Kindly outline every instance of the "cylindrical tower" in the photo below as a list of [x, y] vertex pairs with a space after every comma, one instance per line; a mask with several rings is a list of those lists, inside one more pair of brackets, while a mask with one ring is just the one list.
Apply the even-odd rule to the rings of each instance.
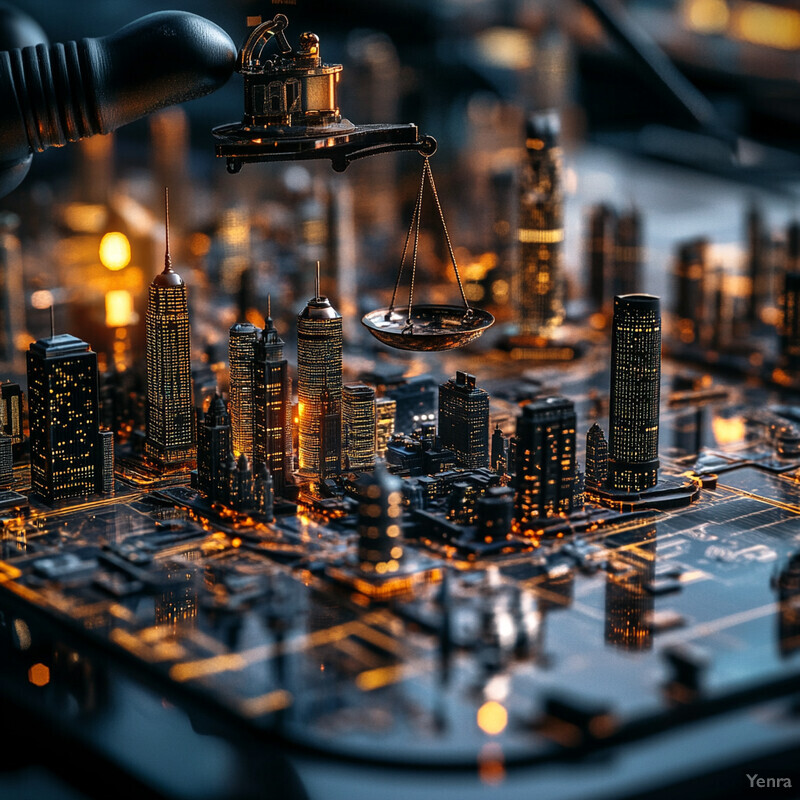
[[661, 323], [659, 298], [651, 295], [633, 294], [615, 297], [612, 336], [609, 435], [608, 485], [613, 489], [626, 492], [638, 492], [655, 486], [658, 479], [658, 445], [661, 359]]
[[320, 478], [320, 459], [322, 394], [326, 388], [329, 396], [329, 413], [341, 413], [342, 375], [342, 317], [332, 306], [327, 297], [320, 296], [317, 290], [317, 296], [309, 300], [303, 312], [298, 316], [297, 329], [298, 346], [297, 365], [299, 430], [298, 434], [300, 475]]

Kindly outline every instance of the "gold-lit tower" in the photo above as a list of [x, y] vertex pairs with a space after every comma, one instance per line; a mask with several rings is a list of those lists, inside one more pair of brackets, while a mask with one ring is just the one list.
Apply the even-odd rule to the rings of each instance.
[[317, 478], [326, 471], [321, 466], [321, 431], [322, 397], [324, 390], [328, 393], [327, 413], [341, 413], [342, 377], [342, 349], [343, 339], [341, 315], [333, 308], [328, 298], [320, 295], [318, 264], [315, 294], [298, 317], [297, 325], [298, 349], [297, 361], [299, 470], [301, 475]]
[[177, 465], [193, 462], [196, 456], [195, 430], [192, 391], [190, 328], [186, 287], [183, 280], [172, 268], [169, 241], [168, 195], [166, 195], [166, 245], [164, 270], [155, 277], [150, 285], [146, 321], [146, 346], [147, 394], [145, 456], [161, 465]]

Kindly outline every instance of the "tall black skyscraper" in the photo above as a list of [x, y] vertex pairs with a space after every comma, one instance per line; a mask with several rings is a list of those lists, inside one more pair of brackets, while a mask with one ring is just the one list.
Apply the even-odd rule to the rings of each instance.
[[99, 425], [97, 356], [84, 341], [68, 334], [58, 334], [31, 344], [27, 357], [27, 370], [30, 434], [32, 490], [49, 503], [89, 496], [104, 491], [103, 459], [104, 451]]
[[474, 469], [488, 466], [489, 458], [489, 394], [484, 390], [477, 387], [475, 376], [458, 370], [456, 377], [439, 386], [439, 435], [442, 446], [455, 454], [457, 466], [468, 469]]
[[610, 488], [625, 492], [639, 492], [655, 486], [658, 480], [658, 451], [661, 351], [661, 323], [659, 298], [651, 295], [636, 294], [615, 297], [612, 330], [611, 377], [610, 391], [608, 484]]
[[257, 475], [259, 465], [265, 464], [271, 476], [275, 495], [282, 496], [290, 480], [292, 443], [291, 379], [289, 375], [287, 360], [283, 356], [283, 341], [278, 334], [268, 310], [263, 329], [254, 346], [253, 382], [254, 426], [253, 452]]
[[536, 520], [568, 512], [573, 509], [576, 474], [576, 415], [573, 402], [563, 397], [549, 397], [534, 401], [523, 407], [521, 416], [517, 419], [515, 477], [515, 524], [523, 534], [528, 524]]
[[228, 492], [226, 465], [227, 459], [231, 451], [231, 423], [225, 401], [216, 394], [198, 428], [198, 453], [197, 457], [198, 487], [210, 502], [225, 502]]
[[169, 224], [167, 218], [165, 264], [164, 270], [155, 277], [150, 285], [146, 319], [147, 397], [145, 455], [161, 465], [178, 465], [194, 461], [196, 456], [195, 421], [192, 392], [190, 325], [186, 287], [181, 277], [173, 271], [169, 247]]

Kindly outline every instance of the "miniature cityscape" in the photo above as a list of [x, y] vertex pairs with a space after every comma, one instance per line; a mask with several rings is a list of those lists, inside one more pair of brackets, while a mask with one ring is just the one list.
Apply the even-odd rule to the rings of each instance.
[[[633, 206], [617, 211], [607, 202], [585, 207], [580, 290], [570, 289], [566, 259], [565, 176], [559, 115], [530, 113], [517, 137], [517, 160], [489, 182], [496, 193], [490, 251], [437, 245], [424, 230], [420, 188], [412, 220], [415, 269], [430, 271], [416, 290], [444, 308], [457, 283], [466, 302], [483, 305], [497, 321], [459, 349], [401, 355], [375, 340], [359, 321], [386, 303], [390, 257], [402, 242], [399, 194], [381, 155], [353, 180], [282, 166], [285, 183], [263, 205], [228, 204], [212, 228], [193, 229], [181, 114], [166, 112], [151, 123], [157, 165], [146, 187], [149, 209], [111, 187], [110, 142], [84, 142], [77, 198], [60, 208], [59, 228], [34, 237], [9, 213], [0, 232], [0, 356], [7, 379], [0, 383], [0, 597], [8, 612], [24, 622], [31, 608], [64, 626], [91, 684], [98, 652], [136, 665], [172, 704], [216, 713], [240, 737], [271, 737], [339, 756], [397, 764], [477, 765], [483, 784], [503, 783], [509, 768], [571, 748], [589, 751], [745, 705], [737, 654], [748, 647], [750, 685], [775, 688], [797, 678], [800, 509], [800, 222], [772, 239], [756, 206], [747, 211], [746, 276], [724, 270], [706, 238], [676, 242], [669, 303], [648, 292], [645, 212]], [[9, 666], [35, 687], [57, 682], [60, 663], [52, 650], [17, 647]], [[71, 293], [23, 273], [20, 254], [44, 242], [72, 263], [60, 273]], [[355, 275], [356, 242], [376, 264]], [[401, 329], [415, 336], [409, 307], [397, 302]], [[137, 241], [136, 217], [150, 220]]]

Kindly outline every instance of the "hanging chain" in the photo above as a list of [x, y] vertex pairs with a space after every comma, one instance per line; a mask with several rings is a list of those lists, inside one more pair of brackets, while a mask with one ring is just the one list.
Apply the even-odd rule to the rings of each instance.
[[[389, 308], [389, 312], [386, 318], [389, 319], [394, 309], [397, 294], [401, 280], [407, 255], [408, 247], [412, 232], [419, 229], [419, 211], [421, 207], [426, 174], [423, 166], [423, 171], [410, 226], [407, 233], [404, 246], [400, 265]], [[415, 248], [414, 258], [416, 259], [416, 246]]]
[[424, 170], [427, 174], [442, 226], [451, 260], [463, 302], [466, 308], [468, 318], [473, 313], [467, 299], [459, 272], [454, 251], [446, 225], [444, 216], [432, 173], [429, 158], [426, 156], [424, 160]]
[[423, 167], [422, 177], [416, 210], [416, 224], [414, 232], [414, 244], [412, 256], [412, 269], [409, 290], [406, 325], [403, 332], [410, 331], [413, 327], [411, 321], [412, 317], [413, 301], [413, 296], [418, 256], [418, 249], [421, 221], [422, 206], [424, 191], [424, 185], [426, 172]]
[[418, 257], [418, 250], [424, 189], [426, 178], [429, 182], [442, 226], [450, 258], [454, 271], [461, 296], [466, 308], [465, 318], [471, 317], [473, 313], [466, 296], [449, 233], [447, 229], [441, 204], [430, 165], [429, 157], [425, 156], [420, 184], [411, 221], [405, 241], [399, 269], [386, 319], [390, 319], [395, 306], [396, 298], [404, 269], [411, 237], [413, 232], [414, 240], [412, 255], [412, 265], [407, 312], [406, 326], [403, 330], [408, 330], [412, 328], [413, 297]]

